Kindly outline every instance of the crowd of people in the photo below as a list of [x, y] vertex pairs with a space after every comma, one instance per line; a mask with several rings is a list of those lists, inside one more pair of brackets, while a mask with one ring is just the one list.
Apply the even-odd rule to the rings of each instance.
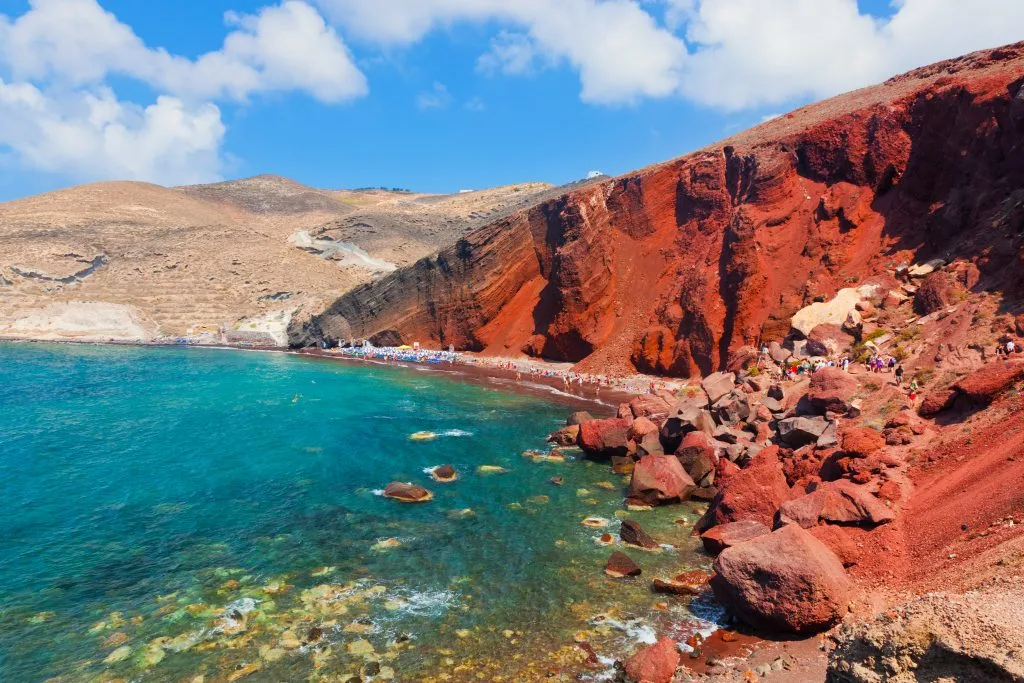
[[331, 349], [331, 351], [340, 355], [353, 358], [417, 363], [445, 363], [452, 364], [461, 360], [463, 354], [452, 351], [430, 350], [411, 347], [350, 346]]
[[[850, 372], [850, 365], [858, 363], [849, 352], [838, 357], [810, 357], [798, 358], [794, 356], [780, 363], [771, 358], [768, 346], [762, 346], [758, 361], [758, 369], [773, 371], [785, 380], [794, 380], [802, 375], [809, 375], [824, 367], [839, 367], [845, 372]], [[887, 373], [893, 375], [895, 385], [901, 389], [904, 385], [905, 369], [895, 356], [875, 352], [862, 362], [866, 372], [876, 374]], [[914, 401], [919, 390], [918, 382], [913, 378], [907, 386], [909, 400]]]
[[521, 381], [524, 375], [551, 380], [559, 381], [567, 392], [582, 394], [586, 388], [594, 388], [594, 396], [599, 396], [602, 389], [632, 393], [644, 393], [671, 390], [676, 386], [672, 383], [652, 380], [639, 376], [612, 377], [603, 375], [569, 371], [541, 362], [481, 358], [477, 357], [466, 357], [465, 361], [471, 364], [486, 366], [514, 373], [517, 381]]

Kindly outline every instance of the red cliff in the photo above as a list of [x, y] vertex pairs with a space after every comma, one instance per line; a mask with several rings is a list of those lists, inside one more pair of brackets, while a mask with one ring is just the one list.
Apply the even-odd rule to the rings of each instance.
[[372, 337], [379, 343], [419, 341], [500, 355], [524, 354], [580, 363], [580, 368], [612, 373], [636, 370], [685, 377], [721, 369], [739, 348], [786, 335], [793, 312], [818, 298], [909, 261], [954, 256], [974, 261], [982, 274], [977, 289], [998, 288], [1013, 296], [1023, 294], [1021, 236], [1024, 226], [1024, 42], [924, 67], [872, 87], [799, 109], [701, 151], [606, 182], [589, 185], [481, 228], [438, 254], [346, 294], [321, 315], [293, 325], [289, 337], [294, 346], [333, 338]]

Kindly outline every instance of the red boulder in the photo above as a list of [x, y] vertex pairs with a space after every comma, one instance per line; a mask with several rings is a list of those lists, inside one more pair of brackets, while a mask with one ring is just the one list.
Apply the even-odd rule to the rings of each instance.
[[823, 414], [828, 411], [836, 413], [845, 414], [849, 410], [851, 402], [859, 387], [856, 378], [836, 367], [825, 367], [814, 372], [810, 379], [807, 399], [813, 409], [819, 414]]
[[625, 456], [631, 454], [632, 448], [629, 439], [629, 429], [631, 425], [631, 420], [622, 418], [608, 418], [586, 421], [580, 424], [579, 445], [586, 455], [593, 458], [607, 459], [616, 456]]
[[954, 274], [947, 271], [937, 271], [926, 276], [914, 296], [913, 304], [915, 312], [921, 315], [925, 315], [948, 308], [960, 301], [965, 291], [963, 285]]
[[853, 593], [853, 586], [839, 558], [824, 544], [799, 526], [788, 525], [770, 534], [756, 538], [723, 551], [715, 561], [715, 574], [710, 583], [718, 600], [744, 622], [757, 629], [770, 632], [808, 634], [828, 629], [842, 619]]
[[646, 501], [651, 504], [656, 504], [682, 501], [687, 499], [696, 487], [694, 481], [686, 472], [676, 457], [661, 455], [645, 455], [634, 466], [629, 492], [629, 499]]
[[636, 418], [645, 417], [660, 425], [674, 409], [674, 404], [664, 397], [653, 394], [644, 394], [636, 396], [630, 400], [629, 405], [632, 416]]
[[696, 528], [699, 533], [720, 524], [742, 520], [754, 520], [771, 527], [778, 507], [792, 496], [782, 468], [777, 445], [763, 450], [754, 457], [746, 468], [739, 471], [721, 483], [721, 487], [705, 514], [697, 523]]
[[1024, 379], [1024, 361], [1013, 360], [1002, 362], [993, 362], [966, 376], [955, 384], [954, 388], [971, 402], [978, 405], [988, 405], [1011, 386]]
[[779, 511], [779, 522], [784, 523], [793, 523], [805, 528], [813, 527], [821, 521], [838, 524], [853, 524], [873, 527], [894, 520], [895, 516], [892, 510], [870, 492], [867, 487], [843, 479], [820, 484], [814, 491], [782, 504]]
[[760, 522], [753, 520], [742, 520], [718, 525], [702, 533], [700, 537], [706, 552], [715, 555], [728, 548], [758, 537], [771, 533], [771, 529]]
[[866, 457], [886, 446], [885, 439], [882, 434], [872, 429], [864, 427], [852, 427], [843, 430], [841, 442], [842, 450], [849, 455], [857, 457]]
[[663, 636], [655, 644], [641, 649], [637, 652], [624, 663], [624, 667], [628, 680], [634, 683], [669, 683], [674, 677], [676, 669], [679, 665], [680, 655], [676, 642], [669, 638]]

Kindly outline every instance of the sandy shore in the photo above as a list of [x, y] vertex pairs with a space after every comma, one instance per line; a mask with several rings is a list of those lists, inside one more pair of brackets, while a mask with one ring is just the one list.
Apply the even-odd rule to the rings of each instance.
[[660, 385], [667, 384], [660, 378], [653, 378], [637, 375], [626, 378], [610, 378], [593, 375], [586, 376], [595, 381], [563, 382], [562, 375], [571, 371], [572, 364], [508, 358], [484, 357], [464, 352], [454, 363], [421, 363], [398, 361], [369, 360], [346, 356], [330, 350], [305, 349], [287, 352], [297, 355], [344, 362], [379, 364], [440, 373], [452, 376], [456, 379], [516, 393], [522, 393], [557, 400], [574, 409], [586, 409], [598, 416], [613, 414], [619, 403], [626, 401], [638, 393], [646, 393], [652, 380]]

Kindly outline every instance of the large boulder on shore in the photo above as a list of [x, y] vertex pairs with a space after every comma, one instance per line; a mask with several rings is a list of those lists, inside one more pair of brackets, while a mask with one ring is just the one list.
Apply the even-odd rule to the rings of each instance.
[[735, 522], [726, 523], [711, 528], [700, 535], [703, 546], [709, 554], [716, 555], [728, 548], [767, 534], [771, 533], [771, 529], [757, 520], [742, 520]]
[[735, 374], [731, 372], [717, 372], [709, 375], [702, 380], [701, 385], [707, 395], [709, 404], [713, 404], [726, 395], [732, 392], [735, 387]]
[[632, 416], [635, 418], [645, 417], [650, 419], [655, 423], [660, 425], [668, 416], [672, 411], [674, 407], [670, 401], [663, 396], [652, 394], [643, 394], [633, 397], [628, 403]]
[[590, 413], [586, 411], [577, 411], [570, 414], [566, 421], [566, 426], [580, 425], [584, 422], [590, 421], [594, 419]]
[[629, 437], [629, 430], [632, 421], [624, 418], [609, 418], [585, 421], [580, 424], [579, 445], [586, 455], [591, 458], [606, 459], [616, 456], [626, 456], [632, 452], [632, 447]]
[[694, 431], [686, 435], [675, 452], [675, 456], [678, 458], [684, 469], [697, 484], [705, 483], [711, 485], [714, 481], [714, 475], [718, 459], [717, 454], [718, 445], [712, 438], [703, 432]]
[[694, 481], [686, 472], [676, 457], [664, 455], [648, 455], [641, 458], [634, 466], [629, 491], [629, 498], [652, 504], [658, 504], [683, 501], [687, 499], [696, 487]]
[[722, 552], [715, 561], [711, 585], [718, 600], [746, 624], [765, 632], [805, 635], [823, 631], [838, 623], [846, 613], [854, 588], [840, 560], [831, 550], [800, 526], [788, 525], [774, 532], [732, 547]]
[[680, 655], [676, 642], [667, 637], [661, 637], [655, 644], [642, 648], [625, 662], [623, 666], [627, 679], [631, 683], [668, 683], [673, 680], [675, 673], [680, 661]]
[[955, 401], [957, 394], [957, 390], [952, 387], [944, 387], [931, 390], [924, 398], [918, 409], [918, 414], [923, 417], [933, 417], [946, 410], [952, 406]]
[[720, 524], [744, 520], [753, 520], [770, 527], [780, 506], [793, 496], [784, 474], [777, 445], [763, 450], [754, 456], [746, 468], [740, 470], [721, 483], [721, 487], [704, 516], [697, 522], [696, 531], [702, 532]]
[[870, 492], [867, 486], [856, 484], [846, 479], [821, 483], [811, 492], [781, 504], [779, 511], [779, 522], [783, 524], [794, 523], [804, 528], [810, 528], [821, 522], [860, 525], [872, 527], [895, 520], [894, 512]]
[[785, 444], [794, 448], [798, 448], [816, 442], [824, 434], [830, 423], [820, 416], [810, 417], [797, 416], [780, 420], [777, 424], [779, 439]]
[[850, 410], [850, 404], [859, 388], [857, 381], [854, 377], [837, 367], [824, 367], [811, 374], [807, 397], [809, 405], [819, 414], [830, 412], [844, 414]]

